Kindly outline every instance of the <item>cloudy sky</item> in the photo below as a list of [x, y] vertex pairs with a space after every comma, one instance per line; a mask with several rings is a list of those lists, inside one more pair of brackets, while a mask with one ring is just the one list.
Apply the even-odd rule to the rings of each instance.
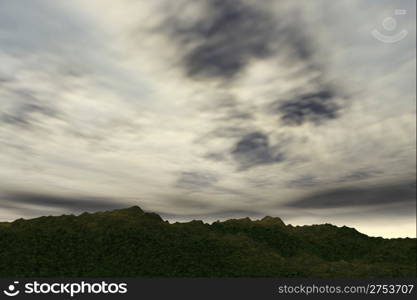
[[328, 1], [164, 0], [142, 1], [79, 0], [67, 1], [0, 1], [0, 221], [39, 216], [102, 210], [138, 205], [146, 210], [157, 212], [170, 221], [200, 219], [210, 222], [219, 219], [245, 217], [280, 216], [286, 223], [297, 224], [329, 223], [350, 226], [370, 235], [392, 237], [416, 236], [416, 76], [415, 1], [378, 1], [348, 0]]

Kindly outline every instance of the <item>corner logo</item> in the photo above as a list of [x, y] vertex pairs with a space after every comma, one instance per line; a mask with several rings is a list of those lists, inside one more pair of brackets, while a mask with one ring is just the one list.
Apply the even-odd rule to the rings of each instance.
[[[406, 37], [408, 33], [408, 31], [403, 29], [396, 34], [392, 35], [386, 35], [382, 33], [380, 33], [377, 29], [373, 29], [375, 30], [371, 31], [372, 35], [377, 39], [382, 42], [387, 43], [394, 43], [400, 41]], [[391, 32], [395, 30], [397, 26], [397, 24], [396, 20], [392, 17], [388, 17], [383, 20], [382, 25], [384, 29], [388, 32]], [[395, 15], [406, 15], [407, 11], [408, 10], [400, 9], [396, 9], [395, 11]]]
[[19, 283], [19, 281], [14, 281], [14, 283], [9, 285], [7, 289], [3, 291], [5, 295], [12, 297], [13, 297], [19, 294], [20, 292], [20, 291], [16, 289], [16, 285], [20, 284]]

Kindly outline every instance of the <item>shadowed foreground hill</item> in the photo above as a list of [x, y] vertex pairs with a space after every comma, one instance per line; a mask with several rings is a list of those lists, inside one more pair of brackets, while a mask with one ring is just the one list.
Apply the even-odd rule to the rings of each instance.
[[297, 227], [286, 225], [278, 218], [267, 217], [258, 221], [252, 221], [248, 218], [216, 222], [210, 225], [199, 221], [170, 224], [155, 213], [145, 213], [138, 207], [91, 214], [85, 213], [79, 216], [67, 215], [56, 217], [44, 217], [28, 220], [19, 219], [11, 223], [0, 223], [0, 277], [35, 277], [39, 276], [64, 277], [282, 277], [416, 277], [416, 239], [386, 239], [369, 237], [351, 228], [334, 226], [329, 224]]

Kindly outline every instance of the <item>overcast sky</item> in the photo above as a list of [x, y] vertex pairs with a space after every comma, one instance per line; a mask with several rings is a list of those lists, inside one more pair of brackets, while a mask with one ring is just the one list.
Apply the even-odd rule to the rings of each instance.
[[0, 221], [39, 216], [102, 210], [138, 205], [146, 210], [157, 212], [170, 221], [200, 219], [210, 222], [219, 219], [245, 217], [279, 216], [288, 224], [328, 223], [351, 226], [369, 235], [391, 237], [416, 236], [416, 76], [415, 1], [365, 1], [361, 0], [311, 1], [179, 0], [127, 1], [94, 0], [52, 1], [0, 1]]

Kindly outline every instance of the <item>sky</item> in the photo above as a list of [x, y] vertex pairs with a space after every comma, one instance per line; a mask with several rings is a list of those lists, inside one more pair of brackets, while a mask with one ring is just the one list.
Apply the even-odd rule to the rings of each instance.
[[199, 219], [209, 222], [231, 218], [276, 216], [293, 225], [330, 223], [349, 226], [369, 235], [388, 237], [416, 237], [416, 31], [415, 1], [321, 0], [314, 1], [178, 0], [131, 1], [89, 0], [34, 0], [30, 1], [0, 1], [0, 221], [122, 208], [137, 205], [172, 222]]

